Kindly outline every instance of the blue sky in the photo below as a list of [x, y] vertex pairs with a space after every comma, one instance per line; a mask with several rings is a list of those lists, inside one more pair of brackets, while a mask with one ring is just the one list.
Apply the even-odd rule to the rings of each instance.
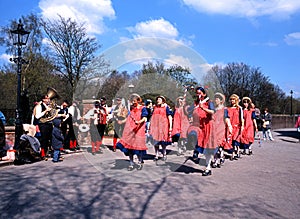
[[[139, 39], [143, 37], [157, 37], [175, 41], [183, 44], [203, 57], [209, 65], [219, 64], [224, 65], [230, 62], [242, 62], [254, 67], [259, 67], [264, 75], [269, 77], [272, 83], [277, 84], [289, 96], [292, 89], [295, 97], [300, 97], [300, 1], [294, 0], [165, 0], [45, 0], [11, 0], [0, 2], [0, 26], [9, 24], [10, 20], [19, 18], [32, 12], [39, 14], [48, 19], [55, 19], [58, 14], [75, 19], [79, 22], [85, 21], [89, 34], [97, 37], [102, 47], [99, 52], [104, 52], [112, 47], [128, 40]], [[140, 55], [146, 57], [151, 56], [151, 52], [149, 48], [133, 52], [136, 56]], [[4, 48], [0, 48], [0, 59], [7, 60], [8, 55], [3, 53]]]

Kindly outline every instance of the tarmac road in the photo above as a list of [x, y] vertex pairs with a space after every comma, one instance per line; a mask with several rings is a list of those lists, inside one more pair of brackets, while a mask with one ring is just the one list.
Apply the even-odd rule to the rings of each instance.
[[87, 151], [66, 156], [63, 162], [54, 164], [50, 161], [42, 161], [37, 163], [18, 166], [11, 165], [0, 167], [1, 177], [0, 183], [1, 191], [0, 218], [89, 218], [215, 218], [299, 218], [300, 194], [300, 144], [296, 138], [294, 129], [283, 129], [273, 131], [275, 142], [266, 141], [259, 147], [258, 142], [253, 143], [253, 156], [244, 156], [236, 162], [227, 160], [221, 169], [213, 169], [213, 175], [206, 177], [202, 177], [203, 162], [200, 158], [200, 165], [189, 159], [190, 152], [180, 157], [176, 156], [176, 148], [170, 146], [167, 162], [160, 161], [156, 163], [152, 161], [153, 148], [149, 147], [149, 155], [142, 170], [127, 171], [128, 159], [118, 150], [115, 154], [110, 150], [105, 149], [103, 154], [92, 155]]

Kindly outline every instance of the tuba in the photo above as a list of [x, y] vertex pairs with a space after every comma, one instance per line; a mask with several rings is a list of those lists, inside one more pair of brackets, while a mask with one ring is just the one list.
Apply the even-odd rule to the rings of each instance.
[[47, 87], [47, 95], [50, 99], [51, 101], [48, 107], [52, 109], [46, 113], [44, 118], [43, 116], [40, 120], [41, 123], [45, 123], [54, 120], [57, 116], [58, 114], [57, 105], [54, 100], [55, 98], [59, 98], [59, 96], [57, 92], [54, 88], [49, 87], [48, 89]]

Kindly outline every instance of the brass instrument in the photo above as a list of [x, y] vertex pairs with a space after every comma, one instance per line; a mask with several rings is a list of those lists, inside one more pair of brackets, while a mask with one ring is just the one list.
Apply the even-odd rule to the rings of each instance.
[[45, 123], [54, 120], [57, 116], [58, 114], [57, 105], [54, 100], [55, 98], [59, 98], [59, 96], [57, 92], [54, 88], [49, 87], [48, 89], [47, 87], [47, 96], [49, 97], [51, 101], [48, 107], [50, 108], [50, 111], [46, 112], [45, 116], [41, 118], [40, 117], [40, 122], [43, 123]]

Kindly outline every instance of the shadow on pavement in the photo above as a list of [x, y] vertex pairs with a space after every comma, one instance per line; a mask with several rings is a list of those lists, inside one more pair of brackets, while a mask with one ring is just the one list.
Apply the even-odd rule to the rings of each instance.
[[[281, 140], [287, 142], [293, 143], [298, 142], [299, 138], [299, 134], [300, 135], [296, 130], [277, 130], [273, 132], [277, 133], [278, 137], [282, 137]], [[288, 139], [286, 138], [284, 137], [288, 137]]]

